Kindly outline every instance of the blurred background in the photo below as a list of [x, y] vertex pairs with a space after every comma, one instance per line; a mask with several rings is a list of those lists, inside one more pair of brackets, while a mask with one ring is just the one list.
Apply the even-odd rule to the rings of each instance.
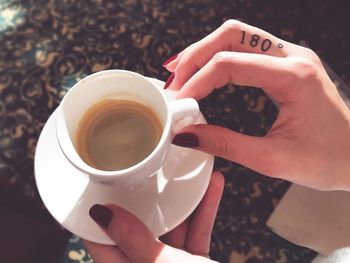
[[[315, 1], [203, 0], [184, 0], [180, 1], [150, 0], [0, 0], [0, 262], [27, 262], [93, 262], [87, 254], [79, 238], [62, 229], [45, 209], [37, 191], [34, 179], [34, 155], [38, 137], [45, 123], [68, 89], [84, 76], [100, 70], [117, 68], [130, 70], [165, 81], [169, 74], [160, 66], [166, 59], [207, 35], [228, 19], [234, 18], [259, 27], [285, 40], [295, 43], [307, 43], [339, 76], [330, 73], [337, 84], [341, 84], [346, 93], [346, 84], [350, 85], [350, 34], [346, 1]], [[265, 224], [272, 211], [289, 186], [288, 182], [265, 177], [237, 164], [217, 158], [214, 167], [223, 172], [226, 179], [225, 189], [218, 213], [212, 238], [211, 257], [221, 262], [276, 263], [309, 262], [317, 253], [292, 244], [271, 232]], [[261, 90], [228, 85], [200, 101], [200, 107], [208, 122], [233, 129], [248, 134], [261, 136], [267, 132], [277, 115], [277, 109]]]

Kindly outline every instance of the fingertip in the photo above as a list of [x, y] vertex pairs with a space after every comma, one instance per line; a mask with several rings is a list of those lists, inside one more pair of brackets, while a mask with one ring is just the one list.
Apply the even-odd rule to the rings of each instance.
[[214, 171], [212, 175], [213, 180], [214, 180], [217, 185], [224, 185], [225, 181], [224, 175], [219, 171]]
[[169, 88], [173, 81], [175, 77], [175, 73], [173, 72], [172, 72], [166, 81], [164, 86], [163, 88], [164, 90], [168, 88]]
[[169, 63], [161, 65], [166, 69], [166, 70], [170, 72], [174, 72], [178, 63], [178, 59], [173, 60], [175, 61], [170, 61]]
[[89, 210], [89, 214], [92, 219], [100, 226], [105, 229], [107, 229], [109, 226], [113, 218], [113, 211], [108, 207], [104, 205], [98, 204], [94, 204]]
[[176, 65], [178, 60], [177, 57], [178, 59], [179, 54], [176, 54], [172, 56], [165, 61], [163, 61], [165, 62], [161, 65], [169, 71], [171, 72], [174, 71]]
[[170, 72], [174, 72], [177, 64], [175, 61], [173, 61], [166, 65], [163, 65], [163, 66], [166, 70]]
[[165, 91], [165, 89], [174, 90], [178, 90], [182, 87], [181, 86], [178, 82], [179, 82], [175, 74], [175, 72], [172, 72], [166, 81], [163, 88]]
[[162, 65], [164, 68], [170, 72], [174, 72], [179, 62], [183, 52], [182, 50], [181, 52], [172, 56], [165, 61]]
[[225, 181], [224, 177], [222, 173], [218, 171], [214, 171], [211, 178], [210, 187], [214, 189], [214, 192], [218, 193], [218, 196], [221, 196], [222, 194], [225, 183]]
[[121, 251], [127, 255], [131, 262], [154, 262], [154, 260], [159, 253], [159, 249], [161, 249], [160, 244], [155, 238], [153, 234], [150, 230], [142, 221], [142, 220], [132, 213], [120, 206], [113, 204], [107, 204], [104, 206], [113, 212], [113, 218], [109, 224], [108, 229], [104, 229], [107, 235], [114, 241], [116, 245]]
[[174, 75], [173, 79], [170, 84], [169, 83], [168, 89], [175, 91], [178, 91], [182, 89], [182, 85], [183, 85], [181, 82], [181, 72], [180, 74], [177, 70], [175, 71], [176, 70], [172, 71], [173, 76]]
[[191, 148], [195, 148], [199, 146], [199, 142], [198, 138], [195, 134], [187, 132], [188, 133], [180, 133], [176, 134], [172, 140], [172, 144], [183, 147]]

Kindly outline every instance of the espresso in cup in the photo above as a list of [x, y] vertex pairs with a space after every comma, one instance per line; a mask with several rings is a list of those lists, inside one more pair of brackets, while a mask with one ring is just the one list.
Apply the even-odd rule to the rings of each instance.
[[159, 142], [162, 132], [162, 126], [160, 121], [152, 109], [141, 103], [134, 101], [113, 99], [105, 99], [91, 106], [80, 119], [76, 133], [76, 145], [77, 151], [81, 159], [90, 166], [100, 170], [111, 171], [121, 170], [132, 166], [138, 163], [147, 157], [156, 147]]
[[[56, 137], [61, 150], [68, 161], [76, 168], [88, 176], [91, 182], [100, 184], [109, 185], [121, 189], [126, 189], [142, 184], [159, 171], [172, 147], [172, 136], [182, 128], [184, 123], [187, 125], [196, 124], [200, 112], [197, 102], [191, 98], [172, 100], [168, 100], [164, 91], [156, 83], [137, 73], [123, 70], [107, 70], [92, 74], [79, 81], [67, 92], [57, 110], [56, 121]], [[125, 116], [137, 116], [129, 122], [124, 122]]]

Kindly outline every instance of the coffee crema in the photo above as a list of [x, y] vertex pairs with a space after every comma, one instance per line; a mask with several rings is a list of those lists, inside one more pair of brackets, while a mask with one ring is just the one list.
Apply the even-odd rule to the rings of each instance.
[[76, 134], [76, 144], [77, 152], [84, 162], [97, 169], [111, 171], [124, 169], [132, 166], [138, 163], [147, 157], [155, 148], [159, 142], [162, 132], [162, 126], [156, 114], [147, 106], [135, 101], [128, 100], [106, 99], [97, 103], [90, 107], [80, 120]]

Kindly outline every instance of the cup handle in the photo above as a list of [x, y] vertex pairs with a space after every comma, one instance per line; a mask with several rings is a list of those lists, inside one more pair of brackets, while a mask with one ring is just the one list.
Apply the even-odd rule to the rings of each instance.
[[174, 134], [178, 132], [180, 130], [185, 127], [196, 123], [200, 114], [199, 106], [196, 100], [195, 100], [191, 98], [184, 98], [186, 99], [181, 99], [169, 102], [169, 107], [172, 117], [172, 122], [173, 132]]

